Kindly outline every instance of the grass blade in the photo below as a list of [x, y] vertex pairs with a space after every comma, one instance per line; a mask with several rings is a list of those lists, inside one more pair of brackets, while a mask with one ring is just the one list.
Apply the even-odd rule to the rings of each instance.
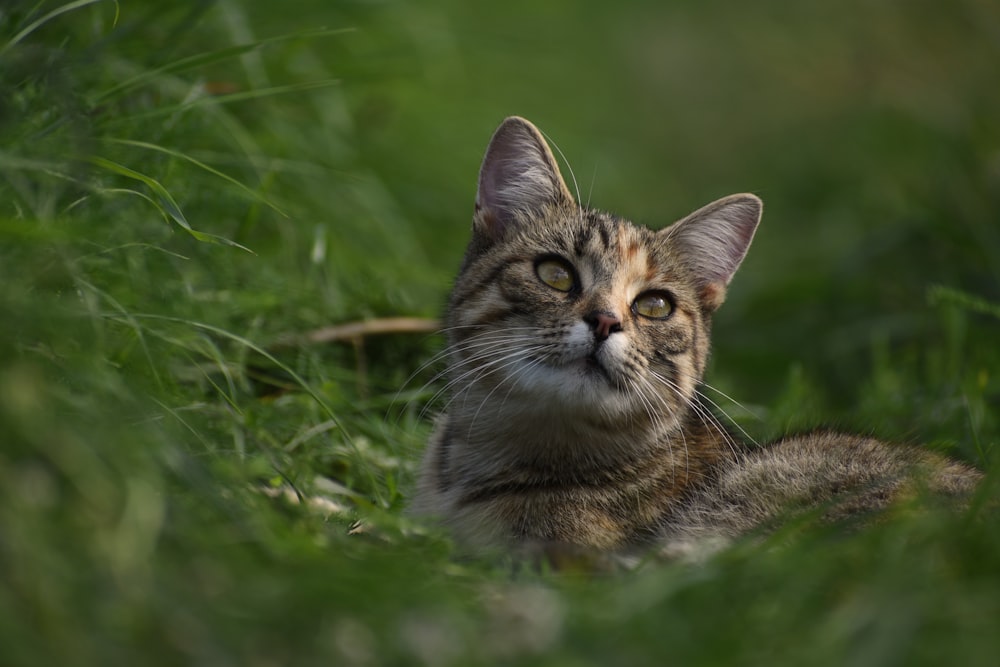
[[128, 145], [155, 151], [186, 161], [226, 181], [239, 189], [256, 201], [269, 207], [287, 219], [288, 214], [270, 200], [246, 185], [234, 178], [189, 155], [161, 146], [142, 141], [112, 138], [107, 138], [106, 141], [123, 145]]
[[196, 230], [190, 225], [177, 202], [165, 187], [155, 179], [125, 166], [98, 156], [91, 156], [90, 161], [95, 165], [122, 176], [139, 181], [152, 190], [157, 198], [156, 205], [164, 216], [178, 225], [199, 241], [214, 243], [236, 247], [254, 254], [251, 250], [232, 240]]
[[[309, 395], [343, 434], [346, 442], [359, 461], [364, 461], [364, 456], [359, 447], [332, 408], [314, 388], [292, 368], [278, 359], [264, 348], [250, 340], [221, 328], [205, 323], [177, 317], [146, 313], [131, 313], [126, 317], [119, 313], [108, 312], [104, 316], [107, 320], [118, 321], [133, 328], [135, 320], [155, 320], [181, 324], [229, 339], [260, 355], [279, 368]], [[370, 467], [366, 465], [364, 467], [370, 483], [379, 503], [384, 506], [385, 503]]]
[[332, 36], [353, 32], [352, 28], [326, 29], [296, 32], [264, 39], [252, 43], [236, 45], [183, 58], [169, 64], [143, 72], [101, 93], [94, 97], [94, 106], [98, 105], [134, 87], [165, 74], [174, 74], [237, 57], [275, 43], [299, 38], [304, 39]]
[[966, 292], [941, 285], [932, 285], [928, 291], [928, 300], [932, 305], [949, 304], [958, 306], [965, 310], [994, 317], [1000, 320], [1000, 305]]
[[174, 105], [166, 106], [122, 117], [114, 120], [131, 121], [171, 115], [206, 106], [212, 106], [278, 95], [301, 92], [340, 85], [341, 81], [337, 79], [325, 79], [245, 91], [222, 95], [206, 95]]
[[[49, 21], [65, 13], [99, 2], [104, 0], [76, 0], [76, 1], [68, 3], [49, 12], [30, 24], [14, 36], [2, 47], [0, 47], [0, 56], [2, 56], [11, 48], [15, 46], [37, 29]], [[119, 6], [117, 0], [112, 0], [115, 6], [115, 16], [113, 24], [117, 24], [119, 12]]]

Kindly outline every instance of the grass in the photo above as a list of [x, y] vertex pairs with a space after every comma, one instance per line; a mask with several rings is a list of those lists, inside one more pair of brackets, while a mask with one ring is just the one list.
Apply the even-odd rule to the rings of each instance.
[[[800, 4], [588, 3], [295, 3], [295, 13], [266, 2], [16, 2], [0, 11], [0, 451], [0, 639], [5, 664], [761, 664], [993, 664], [1000, 649], [1000, 525], [982, 506], [996, 500], [995, 482], [960, 516], [930, 507], [849, 536], [816, 530], [737, 547], [702, 565], [662, 564], [615, 576], [516, 572], [502, 562], [465, 558], [439, 533], [402, 515], [428, 422], [427, 410], [437, 337], [394, 333], [350, 343], [288, 345], [289, 336], [374, 317], [437, 317], [466, 239], [476, 169], [490, 132], [504, 114], [522, 113], [548, 132], [570, 160], [585, 200], [659, 226], [717, 196], [752, 189], [767, 205], [763, 227], [716, 323], [716, 352], [710, 382], [748, 407], [724, 406], [757, 439], [823, 424], [927, 444], [995, 472], [1000, 431], [1000, 230], [997, 226], [1000, 91], [994, 83], [1000, 13], [983, 2]], [[371, 526], [363, 535], [348, 534], [356, 518]]]

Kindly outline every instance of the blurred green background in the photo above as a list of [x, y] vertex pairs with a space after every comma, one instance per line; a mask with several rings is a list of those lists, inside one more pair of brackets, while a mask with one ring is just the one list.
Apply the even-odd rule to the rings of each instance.
[[[741, 546], [704, 565], [660, 564], [608, 578], [533, 572], [456, 553], [447, 538], [401, 514], [436, 403], [439, 338], [421, 333], [374, 336], [353, 343], [307, 344], [301, 335], [329, 325], [399, 316], [437, 317], [466, 243], [479, 162], [493, 128], [508, 114], [528, 116], [558, 145], [583, 201], [658, 228], [721, 195], [750, 190], [765, 199], [764, 222], [716, 320], [710, 384], [744, 405], [717, 396], [722, 410], [758, 440], [823, 424], [931, 446], [994, 470], [1000, 400], [1000, 6], [986, 0], [798, 2], [438, 2], [9, 1], [0, 6], [0, 577], [0, 661], [4, 664], [762, 664], [994, 664], [1000, 649], [1000, 525], [980, 506], [996, 496], [991, 486], [959, 517], [929, 507], [850, 537], [820, 529]], [[360, 535], [347, 534], [357, 518], [369, 527]]]

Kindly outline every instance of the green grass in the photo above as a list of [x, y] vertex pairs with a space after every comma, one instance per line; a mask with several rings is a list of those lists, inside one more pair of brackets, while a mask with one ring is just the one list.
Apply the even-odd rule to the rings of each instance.
[[[1000, 651], [1000, 523], [984, 506], [995, 502], [1000, 418], [1000, 87], [996, 86], [1000, 13], [987, 2], [694, 3], [419, 3], [237, 2], [15, 2], [0, 8], [0, 567], [0, 654], [5, 665], [70, 664], [524, 664], [774, 664], [885, 665], [994, 664]], [[493, 127], [512, 112], [534, 119], [568, 156], [584, 199], [658, 227], [720, 195], [751, 189], [767, 202], [763, 227], [718, 319], [711, 383], [748, 407], [719, 402], [757, 439], [824, 424], [925, 444], [994, 471], [975, 506], [960, 516], [930, 507], [851, 535], [813, 530], [737, 547], [703, 565], [657, 564], [611, 577], [527, 572], [458, 554], [445, 536], [402, 515], [428, 422], [437, 337], [402, 333], [322, 346], [281, 342], [324, 326], [383, 316], [437, 317], [464, 246], [479, 159]], [[363, 535], [348, 534], [356, 518], [370, 525]]]

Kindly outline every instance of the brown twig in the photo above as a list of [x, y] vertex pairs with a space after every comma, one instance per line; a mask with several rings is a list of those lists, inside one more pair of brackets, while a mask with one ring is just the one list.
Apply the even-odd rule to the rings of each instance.
[[440, 322], [436, 319], [412, 317], [391, 317], [359, 321], [324, 327], [301, 333], [290, 333], [279, 336], [270, 347], [277, 348], [306, 344], [321, 344], [339, 342], [356, 344], [368, 336], [404, 333], [432, 333], [439, 330]]

